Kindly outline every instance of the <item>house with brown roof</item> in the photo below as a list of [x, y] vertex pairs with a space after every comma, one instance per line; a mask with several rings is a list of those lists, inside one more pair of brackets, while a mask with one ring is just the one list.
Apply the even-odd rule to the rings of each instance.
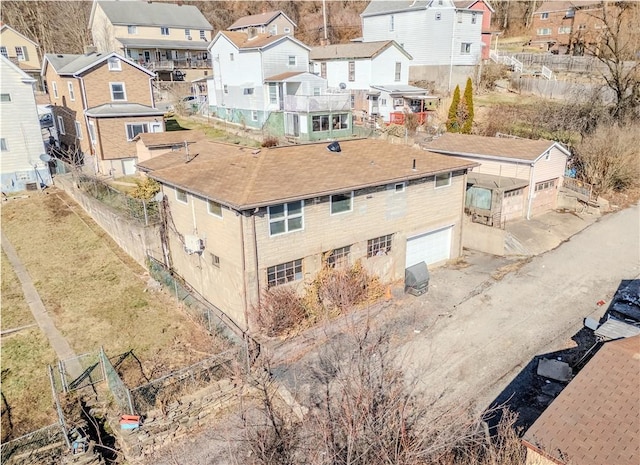
[[139, 169], [161, 184], [171, 223], [165, 239], [167, 256], [157, 258], [170, 267], [200, 294], [244, 328], [254, 326], [253, 310], [264, 290], [281, 285], [298, 286], [314, 277], [327, 257], [350, 265], [360, 261], [365, 268], [387, 282], [403, 281], [407, 267], [423, 262], [433, 266], [460, 256], [464, 194], [467, 173], [476, 163], [425, 151], [368, 139], [351, 139], [329, 149], [326, 143], [306, 144], [259, 150], [205, 141], [189, 145], [188, 151], [169, 152], [139, 164]]
[[263, 130], [278, 138], [284, 136], [301, 141], [324, 140], [351, 136], [353, 132], [349, 93], [329, 93], [326, 79], [309, 72], [309, 47], [289, 35], [276, 35], [227, 31], [220, 31], [212, 41], [209, 50], [213, 59], [213, 79], [208, 81], [210, 112], [221, 118], [234, 123]]
[[527, 449], [527, 465], [601, 465], [605, 464], [626, 465], [637, 465], [640, 454], [640, 335], [604, 343], [602, 347], [525, 433], [523, 442]]
[[73, 156], [73, 162], [84, 164], [85, 168], [96, 173], [115, 176], [135, 173], [136, 153], [135, 137], [140, 133], [164, 131], [164, 112], [155, 107], [152, 85], [155, 74], [138, 64], [116, 53], [91, 53], [83, 55], [65, 54], [46, 54], [43, 61], [42, 73], [47, 86], [59, 146]]
[[297, 26], [297, 24], [283, 12], [279, 11], [264, 12], [257, 14], [243, 17], [235, 21], [227, 30], [239, 32], [277, 35], [282, 34], [294, 36], [294, 31]]
[[543, 49], [563, 54], [567, 53], [579, 55], [584, 54], [584, 45], [595, 43], [598, 39], [602, 25], [600, 19], [603, 7], [601, 1], [585, 0], [574, 0], [570, 1], [546, 1], [542, 3], [532, 16], [532, 30], [534, 34], [531, 39], [531, 45], [538, 45]]
[[424, 145], [429, 150], [479, 163], [469, 175], [466, 205], [467, 212], [478, 222], [494, 226], [502, 226], [506, 221], [524, 217], [528, 219], [557, 207], [559, 189], [562, 185], [570, 152], [558, 142], [543, 139], [535, 140], [506, 137], [490, 137], [452, 133], [445, 133]]

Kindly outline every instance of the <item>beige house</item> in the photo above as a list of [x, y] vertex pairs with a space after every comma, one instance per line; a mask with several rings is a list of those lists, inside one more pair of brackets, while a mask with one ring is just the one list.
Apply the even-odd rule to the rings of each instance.
[[640, 454], [640, 400], [639, 396], [640, 376], [640, 336], [634, 336], [605, 343], [594, 356], [524, 434], [523, 442], [527, 450], [526, 465], [604, 465], [637, 465]]
[[[558, 142], [547, 140], [536, 140], [513, 138], [490, 137], [452, 133], [445, 133], [424, 146], [429, 150], [479, 163], [473, 170], [473, 180], [469, 187], [467, 209], [476, 215], [478, 219], [486, 224], [498, 226], [509, 220], [520, 218], [528, 218], [556, 208], [559, 189], [562, 185], [570, 152]], [[469, 202], [471, 196], [475, 199]]]
[[295, 22], [288, 17], [283, 11], [272, 11], [259, 14], [247, 16], [240, 18], [227, 28], [228, 31], [244, 32], [250, 34], [260, 34], [264, 33], [272, 35], [289, 35], [294, 36], [294, 31], [297, 26]]
[[210, 75], [211, 65], [207, 51], [207, 47], [212, 38], [213, 28], [196, 6], [181, 3], [134, 1], [96, 1], [93, 5], [89, 22], [94, 45], [101, 52], [119, 52], [141, 65], [157, 73], [159, 80], [182, 81], [188, 75], [189, 81]]
[[2, 24], [0, 28], [0, 54], [6, 58], [17, 64], [20, 69], [36, 80], [38, 90], [42, 89], [40, 73], [41, 65], [39, 54], [39, 45], [35, 42], [17, 31], [6, 24]]
[[155, 108], [152, 85], [155, 74], [117, 53], [90, 53], [83, 55], [46, 54], [43, 61], [42, 74], [47, 85], [59, 146], [74, 156], [74, 161], [97, 173], [118, 176], [135, 173], [136, 151], [135, 138], [139, 133], [164, 131], [164, 112]]
[[406, 268], [423, 261], [432, 266], [460, 256], [464, 194], [467, 172], [476, 163], [375, 140], [340, 141], [340, 152], [329, 150], [326, 143], [301, 145], [260, 150], [211, 142], [199, 142], [189, 146], [188, 151], [169, 152], [139, 164], [139, 169], [162, 184], [170, 221], [164, 238], [166, 254], [161, 260], [211, 303], [223, 311], [242, 327], [252, 329], [255, 323], [252, 311], [263, 290], [280, 285], [298, 286], [315, 276], [327, 254], [335, 260], [353, 264], [359, 259], [366, 269], [388, 282], [403, 282]]

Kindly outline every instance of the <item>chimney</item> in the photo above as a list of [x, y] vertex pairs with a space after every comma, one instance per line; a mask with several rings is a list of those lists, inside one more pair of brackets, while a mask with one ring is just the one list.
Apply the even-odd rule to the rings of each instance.
[[86, 55], [88, 55], [92, 53], [97, 53], [97, 47], [94, 45], [87, 45], [84, 47], [84, 51]]
[[330, 45], [330, 40], [327, 38], [321, 38], [320, 41], [320, 45], [322, 46], [326, 46]]

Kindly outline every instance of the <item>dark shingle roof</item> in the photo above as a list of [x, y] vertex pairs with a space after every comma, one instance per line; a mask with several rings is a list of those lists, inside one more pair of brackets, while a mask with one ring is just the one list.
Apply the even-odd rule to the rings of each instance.
[[[339, 142], [343, 151], [337, 153], [327, 150], [327, 143], [311, 144], [260, 150], [210, 142], [194, 143], [189, 150], [193, 160], [185, 164], [185, 156], [176, 152], [164, 154], [139, 164], [141, 170], [150, 171], [149, 176], [167, 184], [172, 185], [241, 210], [330, 194], [390, 183], [422, 178], [439, 173], [475, 167], [476, 163], [404, 146], [390, 144], [376, 140], [363, 139]], [[417, 166], [413, 170], [414, 159]]]
[[313, 47], [310, 52], [310, 59], [315, 60], [350, 59], [367, 58], [373, 58], [389, 47], [394, 45], [408, 57], [412, 58], [408, 53], [392, 40], [385, 41], [365, 42], [354, 42], [346, 44], [337, 44]]
[[170, 3], [166, 2], [126, 1], [100, 1], [99, 5], [112, 23], [118, 25], [161, 26], [183, 28], [189, 28], [201, 30], [214, 30], [211, 25], [197, 7], [192, 5]]
[[523, 439], [526, 446], [560, 464], [601, 465], [637, 465], [640, 454], [640, 395], [638, 389], [640, 385], [640, 335], [606, 343], [550, 405], [526, 432]]

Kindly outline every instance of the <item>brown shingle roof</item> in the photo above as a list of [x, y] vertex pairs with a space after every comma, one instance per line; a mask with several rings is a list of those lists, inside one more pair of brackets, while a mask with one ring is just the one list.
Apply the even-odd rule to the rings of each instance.
[[600, 0], [582, 0], [560, 1], [556, 1], [552, 0], [543, 2], [540, 6], [534, 13], [536, 14], [544, 12], [563, 11], [567, 11], [571, 9], [578, 9], [601, 4]]
[[200, 140], [202, 140], [206, 137], [204, 132], [196, 130], [186, 130], [182, 131], [168, 131], [157, 133], [141, 133], [135, 138], [141, 140], [145, 146], [150, 147], [164, 146], [171, 145], [180, 144], [185, 142], [190, 143]]
[[[177, 152], [167, 153], [142, 163], [138, 166], [145, 171], [150, 171], [149, 176], [167, 184], [172, 185], [241, 210], [358, 189], [371, 186], [422, 178], [439, 173], [475, 167], [475, 163], [426, 151], [374, 140], [365, 139], [339, 142], [343, 151], [337, 153], [327, 150], [328, 143], [311, 144], [277, 148], [256, 150], [233, 145], [210, 142], [200, 142], [190, 146], [191, 162], [185, 163], [185, 153]], [[417, 167], [413, 171], [414, 159]]]
[[553, 141], [541, 139], [537, 140], [479, 136], [453, 133], [445, 133], [424, 146], [429, 150], [442, 153], [481, 158], [502, 158], [517, 161], [533, 162], [546, 151], [555, 145], [566, 153], [566, 149]]
[[310, 52], [310, 59], [315, 60], [346, 59], [365, 58], [373, 58], [390, 46], [395, 45], [408, 57], [411, 58], [404, 49], [391, 40], [386, 41], [364, 42], [356, 42], [345, 44], [337, 44], [313, 47]]
[[526, 446], [543, 454], [562, 464], [599, 465], [637, 465], [640, 453], [640, 335], [606, 343], [542, 414], [525, 434], [523, 440]]
[[244, 28], [252, 26], [259, 26], [266, 25], [272, 21], [278, 16], [282, 14], [290, 20], [295, 27], [295, 23], [287, 16], [281, 11], [273, 11], [254, 15], [246, 16], [239, 19], [235, 21], [232, 25], [227, 28], [230, 30]]
[[228, 38], [235, 45], [240, 49], [260, 48], [270, 44], [284, 37], [291, 37], [286, 35], [257, 34], [254, 38], [250, 39], [248, 34], [243, 32], [227, 31], [220, 31], [220, 33]]

